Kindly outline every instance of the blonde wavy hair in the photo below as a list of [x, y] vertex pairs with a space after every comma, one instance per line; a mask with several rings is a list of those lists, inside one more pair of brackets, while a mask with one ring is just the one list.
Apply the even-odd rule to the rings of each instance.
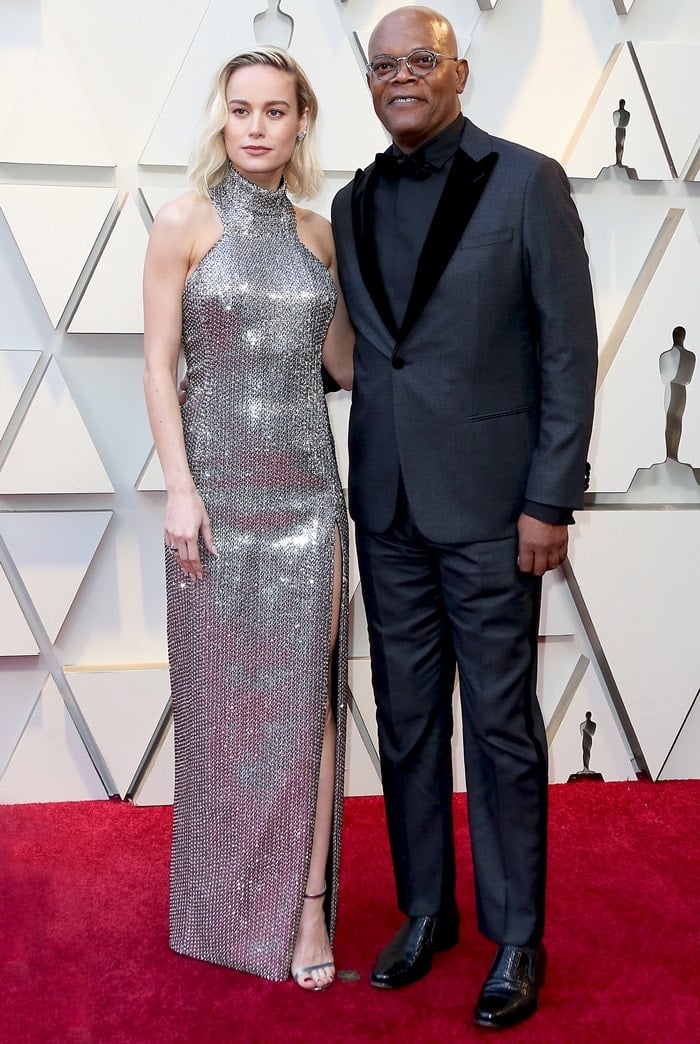
[[305, 138], [296, 145], [294, 152], [284, 171], [289, 192], [300, 198], [310, 198], [318, 194], [323, 178], [314, 143], [314, 134], [318, 111], [318, 101], [306, 75], [297, 62], [285, 51], [279, 48], [266, 46], [238, 54], [225, 63], [215, 75], [205, 108], [204, 115], [188, 167], [188, 181], [192, 189], [201, 197], [208, 197], [210, 188], [223, 180], [229, 162], [224, 143], [223, 130], [227, 120], [226, 90], [229, 78], [238, 69], [255, 65], [267, 66], [287, 73], [293, 77], [299, 115], [308, 109], [308, 119]]

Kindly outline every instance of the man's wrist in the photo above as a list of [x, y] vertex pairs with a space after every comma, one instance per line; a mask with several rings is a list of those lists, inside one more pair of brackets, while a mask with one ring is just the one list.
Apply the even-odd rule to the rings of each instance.
[[523, 502], [522, 513], [546, 523], [557, 525], [570, 525], [574, 524], [573, 509], [568, 507], [561, 507], [527, 500]]

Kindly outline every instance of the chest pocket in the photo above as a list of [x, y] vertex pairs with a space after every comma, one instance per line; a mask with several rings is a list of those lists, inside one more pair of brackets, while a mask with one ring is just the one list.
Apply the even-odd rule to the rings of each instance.
[[513, 229], [509, 227], [499, 229], [489, 230], [479, 233], [473, 233], [467, 232], [458, 245], [458, 249], [463, 250], [502, 243], [512, 242], [513, 238]]

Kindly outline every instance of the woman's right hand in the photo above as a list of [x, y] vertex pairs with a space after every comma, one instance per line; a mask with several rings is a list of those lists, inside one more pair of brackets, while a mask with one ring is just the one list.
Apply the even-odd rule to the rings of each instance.
[[164, 532], [166, 546], [175, 554], [183, 570], [190, 575], [198, 579], [203, 579], [203, 566], [200, 558], [198, 541], [200, 534], [207, 550], [216, 556], [209, 517], [203, 502], [195, 488], [187, 492], [169, 493], [167, 499]]

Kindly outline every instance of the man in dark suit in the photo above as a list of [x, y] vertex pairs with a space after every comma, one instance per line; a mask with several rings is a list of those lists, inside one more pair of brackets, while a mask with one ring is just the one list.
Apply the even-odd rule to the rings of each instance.
[[332, 214], [343, 291], [357, 335], [350, 431], [350, 510], [355, 519], [363, 595], [367, 614], [388, 826], [400, 908], [408, 919], [374, 964], [371, 982], [390, 989], [411, 983], [429, 972], [434, 952], [453, 946], [458, 939], [452, 811], [451, 702], [456, 664], [459, 673], [478, 925], [498, 948], [473, 1016], [481, 1026], [510, 1026], [534, 1012], [542, 974], [546, 844], [547, 756], [545, 731], [534, 688], [541, 575], [565, 560], [571, 511], [582, 505], [597, 360], [594, 309], [582, 230], [563, 170], [551, 159], [484, 133], [461, 115], [460, 98], [469, 73], [447, 19], [427, 7], [404, 7], [382, 18], [369, 39], [368, 81], [377, 115], [394, 140], [392, 146], [336, 196]]

